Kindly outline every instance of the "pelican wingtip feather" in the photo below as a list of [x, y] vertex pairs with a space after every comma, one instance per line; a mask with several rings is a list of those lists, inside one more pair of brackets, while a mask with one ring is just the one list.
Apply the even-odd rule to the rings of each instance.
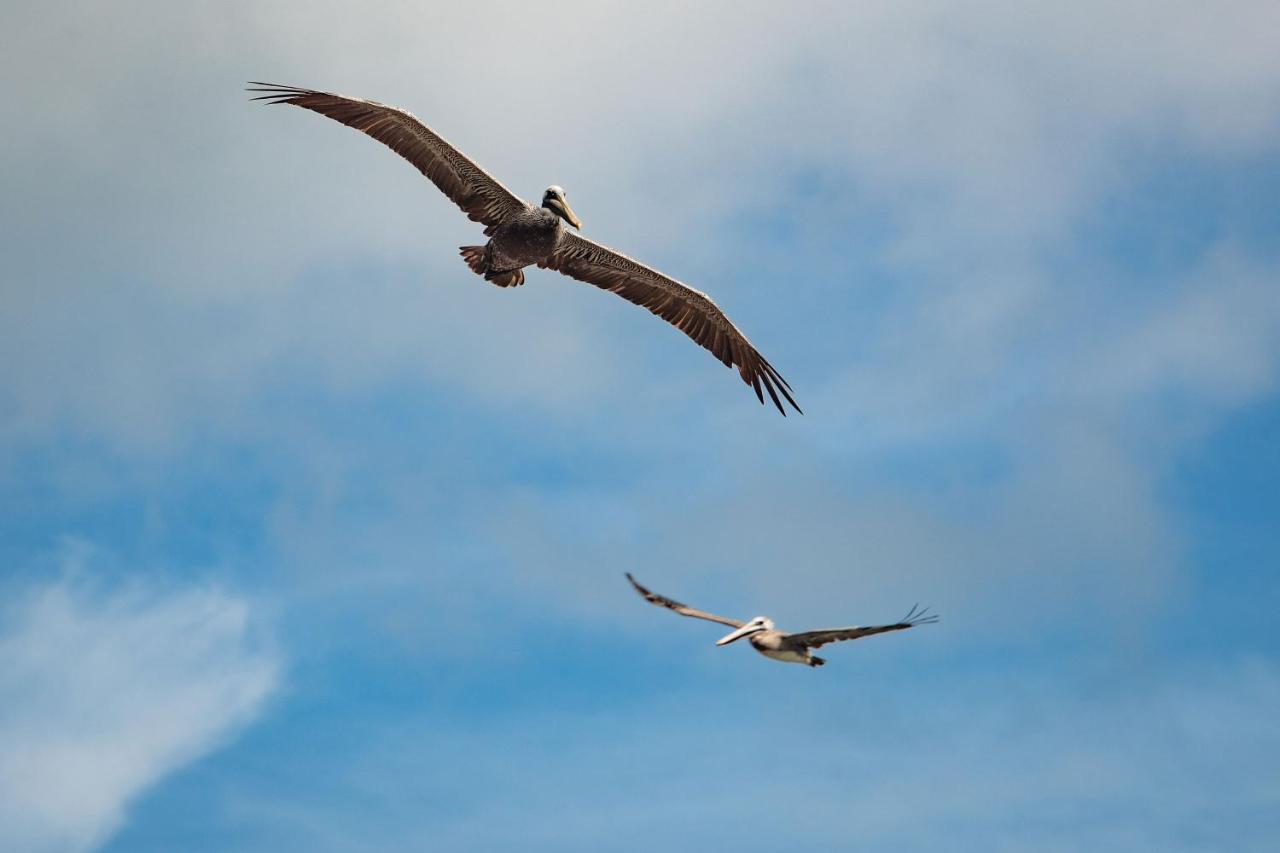
[[913, 627], [918, 625], [929, 624], [935, 624], [939, 622], [939, 615], [930, 613], [930, 608], [926, 606], [922, 608], [916, 603], [912, 607], [899, 623], [905, 625]]

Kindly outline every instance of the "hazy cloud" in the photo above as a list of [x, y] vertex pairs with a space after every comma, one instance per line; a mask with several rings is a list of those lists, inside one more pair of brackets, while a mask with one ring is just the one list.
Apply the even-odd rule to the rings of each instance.
[[129, 802], [166, 775], [216, 748], [235, 730], [257, 716], [277, 681], [277, 657], [254, 640], [248, 603], [212, 588], [152, 588], [138, 582], [109, 590], [82, 578], [19, 586], [9, 583], [0, 624], [0, 842], [9, 850], [72, 851], [93, 849], [122, 825]]

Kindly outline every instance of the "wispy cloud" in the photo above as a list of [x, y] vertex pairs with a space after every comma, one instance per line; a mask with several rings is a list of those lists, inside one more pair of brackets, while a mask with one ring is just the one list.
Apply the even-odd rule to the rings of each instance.
[[0, 615], [0, 845], [13, 851], [79, 851], [94, 848], [122, 825], [130, 801], [166, 775], [210, 752], [258, 714], [278, 680], [278, 655], [255, 640], [248, 603], [217, 589], [150, 587], [139, 582], [112, 587], [73, 577], [53, 582], [5, 585], [6, 601]]

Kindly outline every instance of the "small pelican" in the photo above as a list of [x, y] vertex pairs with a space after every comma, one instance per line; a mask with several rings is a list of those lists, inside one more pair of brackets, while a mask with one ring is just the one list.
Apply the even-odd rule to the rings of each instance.
[[857, 639], [876, 634], [910, 628], [922, 624], [937, 623], [938, 617], [914, 606], [903, 619], [894, 624], [862, 627], [854, 626], [790, 634], [777, 630], [772, 620], [761, 615], [745, 622], [720, 616], [696, 609], [652, 592], [637, 582], [629, 572], [626, 577], [639, 594], [649, 602], [672, 610], [682, 615], [716, 622], [733, 627], [734, 631], [718, 640], [715, 645], [723, 646], [749, 636], [751, 645], [766, 657], [785, 662], [804, 664], [813, 667], [825, 665], [825, 660], [813, 655], [810, 650], [833, 642]]

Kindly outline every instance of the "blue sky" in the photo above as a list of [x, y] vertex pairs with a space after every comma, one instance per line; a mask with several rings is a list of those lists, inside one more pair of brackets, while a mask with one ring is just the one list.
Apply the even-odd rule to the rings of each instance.
[[[1280, 249], [1280, 72], [1274, 4], [1077, 4], [1058, 12], [1013, 4], [639, 4], [358, 4], [162, 4], [140, 0], [101, 10], [18, 1], [0, 10], [0, 63], [12, 127], [0, 140], [0, 364], [0, 847], [43, 851], [665, 849], [1271, 850], [1280, 836], [1280, 640], [1273, 617], [1280, 589]], [[250, 105], [240, 88], [248, 78], [321, 87], [406, 106], [527, 198], [560, 183], [590, 234], [711, 293], [793, 385], [805, 416], [780, 419], [714, 360], [642, 310], [549, 272], [510, 292], [483, 284], [455, 255], [479, 234], [435, 189], [380, 145], [304, 111]], [[772, 664], [743, 647], [714, 648], [717, 629], [645, 606], [624, 583], [628, 570], [659, 591], [724, 614], [768, 614], [786, 629], [890, 621], [918, 600], [942, 614], [938, 626], [832, 648], [822, 671]]]

